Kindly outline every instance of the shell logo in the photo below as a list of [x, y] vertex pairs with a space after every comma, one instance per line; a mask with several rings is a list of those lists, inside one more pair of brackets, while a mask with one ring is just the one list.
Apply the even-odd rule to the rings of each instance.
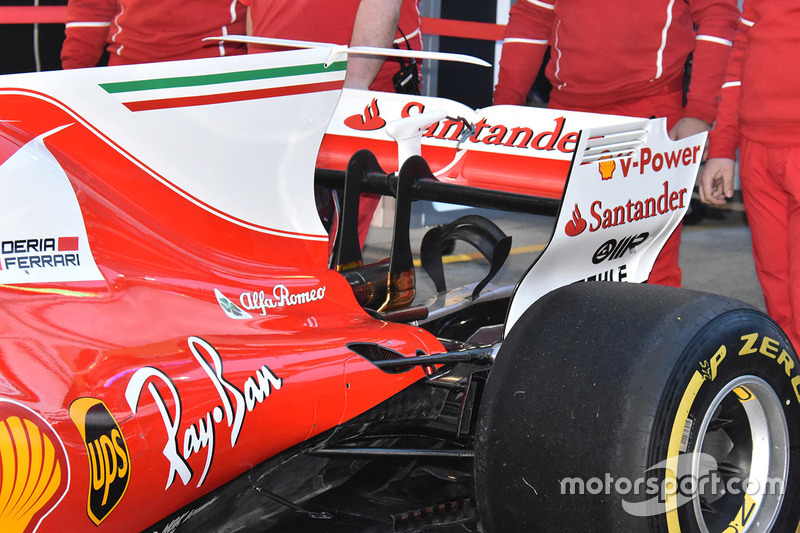
[[52, 427], [41, 416], [21, 404], [10, 400], [0, 399], [0, 532], [35, 532], [44, 518], [59, 504], [66, 494], [69, 484], [69, 464], [63, 443]]
[[601, 175], [601, 180], [608, 180], [612, 179], [614, 172], [616, 168], [616, 162], [613, 160], [611, 155], [599, 157], [598, 169]]

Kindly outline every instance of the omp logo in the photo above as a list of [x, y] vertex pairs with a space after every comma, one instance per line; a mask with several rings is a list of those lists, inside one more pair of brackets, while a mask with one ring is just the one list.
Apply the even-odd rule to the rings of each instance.
[[565, 232], [568, 236], [573, 237], [578, 235], [583, 232], [587, 228], [587, 224], [586, 220], [582, 218], [578, 205], [576, 204], [573, 210], [572, 217], [570, 221], [568, 221], [565, 227]]
[[43, 520], [63, 499], [69, 487], [69, 464], [63, 443], [53, 429], [41, 416], [24, 406], [10, 400], [0, 400], [0, 532], [35, 532]]
[[382, 128], [387, 123], [384, 119], [380, 117], [380, 112], [378, 106], [377, 100], [375, 97], [370, 104], [366, 106], [363, 115], [355, 114], [344, 119], [344, 124], [353, 129], [361, 131], [370, 131]]
[[115, 508], [126, 492], [130, 476], [130, 458], [126, 443], [118, 424], [104, 403], [98, 399], [85, 397], [77, 399], [71, 403], [69, 410], [70, 417], [83, 438], [87, 451], [90, 473], [90, 481], [87, 512], [94, 525], [99, 525]]
[[649, 232], [644, 232], [637, 235], [632, 235], [624, 238], [619, 241], [615, 239], [611, 239], [602, 244], [593, 255], [592, 260], [593, 264], [599, 264], [606, 260], [615, 260], [621, 258], [629, 251], [634, 252], [636, 247], [646, 241], [649, 236]]

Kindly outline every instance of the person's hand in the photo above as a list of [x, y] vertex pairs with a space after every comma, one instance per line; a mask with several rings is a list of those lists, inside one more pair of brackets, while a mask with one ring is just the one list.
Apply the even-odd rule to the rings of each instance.
[[[673, 141], [682, 139], [701, 132], [708, 131], [712, 128], [712, 125], [700, 119], [691, 117], [684, 117], [677, 122], [669, 132], [669, 136]], [[706, 143], [701, 160], [704, 161], [707, 159], [708, 151], [708, 146]]]
[[735, 166], [735, 160], [726, 158], [712, 158], [707, 160], [701, 172], [699, 180], [699, 192], [700, 198], [703, 203], [714, 205], [724, 205], [728, 199], [733, 197], [733, 182]]
[[679, 140], [701, 132], [708, 131], [712, 128], [712, 125], [700, 119], [691, 117], [684, 117], [677, 122], [669, 132], [670, 139], [675, 140]]

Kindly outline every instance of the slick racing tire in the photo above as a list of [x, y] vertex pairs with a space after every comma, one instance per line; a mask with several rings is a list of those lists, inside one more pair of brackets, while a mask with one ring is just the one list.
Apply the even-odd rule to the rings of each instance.
[[784, 332], [768, 317], [744, 303], [704, 293], [658, 286], [595, 282], [580, 283], [551, 292], [526, 311], [503, 342], [489, 376], [480, 408], [475, 448], [475, 478], [479, 512], [486, 532], [559, 531], [638, 532], [793, 532], [798, 529], [800, 469], [800, 363]]

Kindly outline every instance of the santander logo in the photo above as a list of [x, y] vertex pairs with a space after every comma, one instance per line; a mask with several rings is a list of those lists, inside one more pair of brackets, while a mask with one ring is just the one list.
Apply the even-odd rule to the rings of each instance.
[[370, 104], [365, 107], [363, 115], [359, 114], [351, 115], [344, 119], [344, 124], [353, 129], [361, 131], [370, 131], [382, 128], [387, 123], [384, 119], [380, 117], [380, 112], [378, 106], [377, 100], [375, 97]]
[[[462, 118], [448, 117], [429, 126], [422, 134], [422, 138], [452, 141], [548, 152], [573, 153], [577, 145], [578, 131], [570, 131], [566, 116], [554, 118], [549, 124], [539, 124], [535, 130], [531, 127], [520, 125], [516, 126], [490, 122], [488, 117], [480, 117], [471, 125]], [[376, 97], [365, 107], [363, 112], [350, 115], [343, 120], [343, 124], [348, 128], [359, 131], [375, 131], [385, 126], [386, 120], [381, 115]], [[425, 111], [425, 104], [412, 101], [405, 104], [398, 117], [390, 117], [390, 120], [397, 118], [405, 118]]]
[[[589, 215], [592, 221], [588, 226], [588, 231], [593, 232], [640, 221], [650, 218], [663, 216], [686, 208], [691, 195], [686, 187], [675, 190], [671, 189], [669, 181], [662, 182], [663, 192], [640, 200], [629, 199], [624, 203], [609, 206], [605, 206], [601, 200], [596, 200], [591, 203]], [[575, 237], [587, 229], [587, 222], [582, 216], [577, 204], [572, 213], [572, 219], [568, 221], [564, 228], [565, 233], [571, 237]]]
[[565, 227], [565, 232], [568, 236], [572, 237], [576, 236], [580, 234], [586, 229], [587, 225], [586, 220], [582, 218], [578, 205], [576, 204], [572, 215], [572, 219], [568, 221]]

